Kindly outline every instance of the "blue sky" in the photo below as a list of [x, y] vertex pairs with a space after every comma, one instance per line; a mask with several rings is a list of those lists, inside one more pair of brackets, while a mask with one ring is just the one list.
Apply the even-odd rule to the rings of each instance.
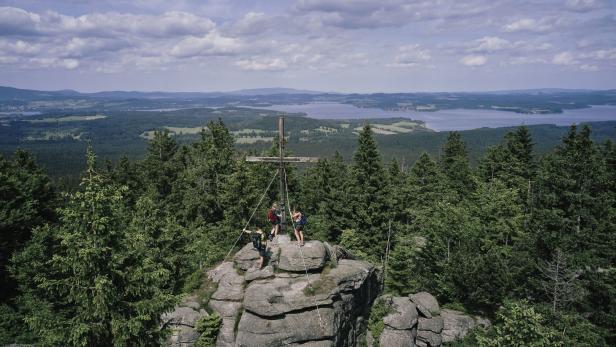
[[221, 91], [249, 88], [282, 87], [347, 92], [470, 91], [555, 87], [601, 89], [616, 88], [616, 0], [469, 0], [417, 0], [413, 1], [391, 0], [370, 1], [364, 0], [240, 0], [236, 1], [158, 0], [0, 0], [0, 84], [33, 89], [74, 89], [82, 91], [118, 90]]

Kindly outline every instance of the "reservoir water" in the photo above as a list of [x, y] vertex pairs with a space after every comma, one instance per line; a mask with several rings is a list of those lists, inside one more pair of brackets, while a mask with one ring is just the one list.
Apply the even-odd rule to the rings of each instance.
[[443, 110], [432, 112], [402, 111], [389, 111], [373, 108], [359, 108], [352, 105], [339, 103], [307, 103], [309, 104], [279, 105], [274, 105], [266, 107], [250, 107], [252, 108], [267, 109], [290, 113], [305, 113], [309, 118], [338, 120], [349, 119], [392, 118], [406, 118], [424, 121], [428, 128], [438, 131], [467, 130], [484, 127], [492, 128], [525, 125], [550, 124], [561, 126], [566, 126], [583, 122], [611, 121], [616, 120], [616, 106], [595, 106], [583, 109], [564, 110], [561, 114], [522, 114], [511, 112], [492, 110], [459, 109]]

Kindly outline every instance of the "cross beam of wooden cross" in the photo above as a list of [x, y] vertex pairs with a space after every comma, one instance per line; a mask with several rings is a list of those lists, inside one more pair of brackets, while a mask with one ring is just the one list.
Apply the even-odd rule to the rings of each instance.
[[284, 157], [284, 117], [280, 116], [278, 121], [279, 143], [278, 145], [279, 149], [279, 155], [276, 157], [250, 156], [246, 157], [246, 162], [254, 162], [275, 163], [279, 163], [278, 174], [279, 180], [280, 202], [283, 212], [281, 215], [281, 231], [284, 231], [286, 223], [285, 211], [286, 197], [286, 184], [284, 167], [286, 163], [311, 163], [318, 162], [319, 158], [315, 157]]

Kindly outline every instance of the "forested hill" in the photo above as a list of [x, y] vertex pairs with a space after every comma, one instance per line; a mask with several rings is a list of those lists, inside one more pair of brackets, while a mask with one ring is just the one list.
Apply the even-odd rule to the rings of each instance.
[[[528, 127], [511, 129], [471, 167], [468, 148], [460, 133], [449, 132], [437, 155], [422, 154], [412, 166], [401, 167], [400, 162], [383, 160], [370, 125], [359, 131], [349, 163], [336, 153], [302, 172], [290, 166], [287, 170], [291, 205], [307, 214], [306, 238], [338, 243], [359, 257], [381, 266], [387, 249], [388, 230], [392, 231], [384, 291], [398, 295], [427, 291], [434, 294], [444, 306], [491, 317], [495, 327], [471, 335], [461, 345], [497, 346], [500, 341], [514, 341], [514, 345], [539, 346], [606, 346], [616, 344], [616, 145], [609, 141], [594, 142], [590, 127], [571, 127], [552, 150], [540, 158]], [[0, 161], [0, 301], [0, 343], [34, 343], [43, 345], [98, 346], [159, 345], [167, 333], [160, 329], [160, 315], [178, 303], [181, 295], [201, 286], [203, 270], [221, 261], [234, 243], [276, 170], [271, 164], [247, 163], [234, 146], [234, 138], [222, 121], [213, 121], [194, 143], [181, 145], [167, 132], [154, 132], [142, 161], [122, 159], [112, 166], [97, 161], [96, 148], [87, 150], [87, 164], [77, 191], [66, 194], [53, 185], [29, 153], [20, 151]], [[275, 189], [267, 193], [251, 227], [267, 228], [266, 207], [278, 199]], [[417, 248], [417, 238], [427, 241], [424, 248]]]

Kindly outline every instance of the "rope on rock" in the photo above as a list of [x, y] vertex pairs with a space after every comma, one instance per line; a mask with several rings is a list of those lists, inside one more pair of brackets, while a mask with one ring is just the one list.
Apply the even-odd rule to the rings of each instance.
[[270, 181], [267, 187], [261, 197], [257, 205], [250, 216], [246, 224], [242, 230], [239, 236], [236, 240], [233, 245], [229, 250], [224, 259], [225, 260], [226, 260], [241, 238], [242, 238], [244, 231], [248, 226], [262, 202], [278, 174], [278, 170], [277, 169], [274, 175]]
[[[295, 223], [290, 207], [290, 201], [289, 197], [286, 171], [287, 170], [283, 169], [284, 175], [286, 194], [287, 199], [286, 200], [289, 214], [295, 232]], [[299, 239], [298, 242], [298, 249], [299, 249], [305, 271], [305, 277], [309, 287], [313, 291], [315, 291], [310, 281], [308, 272], [307, 268], [303, 254], [302, 248], [299, 244]], [[319, 320], [319, 325], [323, 330], [325, 327], [322, 320], [318, 303], [316, 299], [316, 295], [313, 295], [313, 298]], [[284, 210], [284, 205], [283, 208]]]

